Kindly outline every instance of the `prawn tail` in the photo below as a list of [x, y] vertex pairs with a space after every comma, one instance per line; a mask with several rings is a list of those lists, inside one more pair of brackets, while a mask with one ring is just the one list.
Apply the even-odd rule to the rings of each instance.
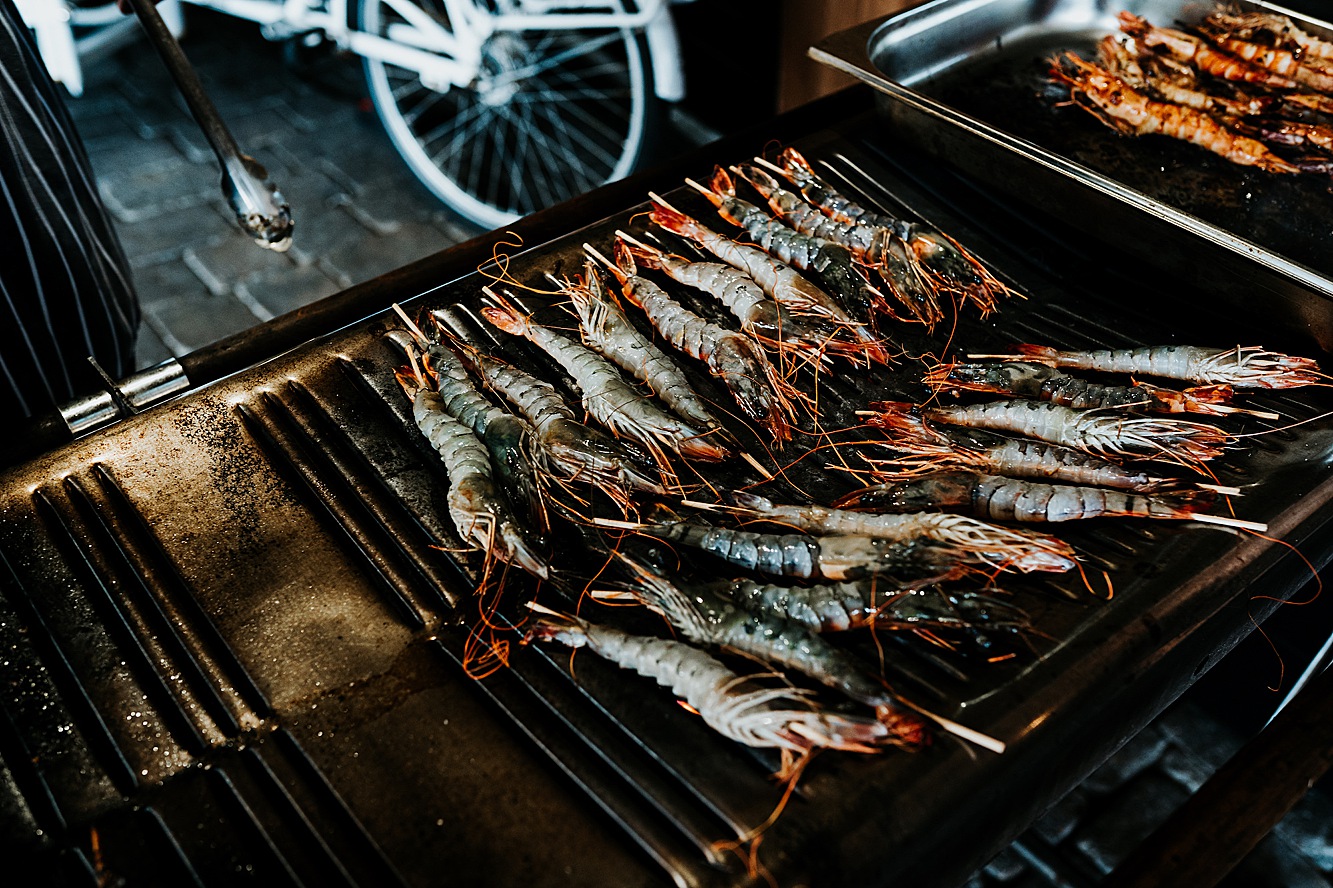
[[781, 189], [780, 183], [765, 171], [752, 164], [743, 163], [732, 167], [732, 171], [742, 178], [747, 182], [766, 199], [772, 199], [773, 195]]
[[782, 150], [778, 156], [779, 164], [786, 172], [788, 176], [796, 180], [812, 180], [816, 175], [812, 167], [803, 155], [793, 147], [787, 147]]
[[487, 320], [506, 333], [519, 336], [526, 336], [530, 329], [530, 318], [513, 303], [498, 294], [490, 293], [481, 309], [481, 313]]
[[1224, 415], [1235, 411], [1229, 405], [1234, 396], [1235, 391], [1232, 386], [1224, 384], [1193, 387], [1178, 391], [1165, 389], [1139, 382], [1137, 384], [1150, 392], [1154, 401], [1163, 410], [1173, 413], [1190, 413], [1208, 415]]
[[928, 724], [923, 718], [899, 706], [890, 704], [881, 704], [875, 707], [876, 717], [887, 733], [887, 743], [909, 749], [919, 748], [929, 744], [931, 739], [931, 735]]
[[708, 183], [711, 191], [716, 195], [730, 197], [734, 197], [736, 193], [735, 182], [727, 171], [722, 166], [716, 165]]
[[1058, 366], [1059, 358], [1059, 353], [1057, 349], [1050, 347], [1027, 343], [1016, 345], [1014, 351], [1025, 360], [1052, 366]]
[[544, 642], [557, 642], [572, 648], [582, 647], [588, 643], [590, 624], [574, 616], [562, 614], [532, 602], [528, 606], [540, 615], [529, 627], [523, 639], [524, 645], [535, 641]]
[[651, 221], [672, 233], [696, 240], [705, 235], [705, 231], [702, 225], [698, 221], [667, 205], [655, 196], [651, 199], [652, 207], [650, 214]]
[[618, 263], [624, 268], [621, 256], [623, 252], [632, 269], [636, 264], [650, 270], [660, 270], [663, 266], [664, 252], [641, 242], [631, 241], [622, 238], [617, 240], [615, 257]]

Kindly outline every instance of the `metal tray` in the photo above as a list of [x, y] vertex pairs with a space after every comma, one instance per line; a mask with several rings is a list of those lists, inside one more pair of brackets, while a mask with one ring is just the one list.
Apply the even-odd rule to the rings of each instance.
[[[1333, 198], [1326, 180], [1315, 177], [1286, 177], [1235, 166], [1195, 146], [1165, 138], [1120, 138], [1076, 106], [1059, 107], [1046, 95], [1046, 61], [1062, 49], [1089, 56], [1100, 37], [1117, 31], [1116, 12], [1125, 8], [1160, 25], [1197, 21], [1217, 4], [1198, 0], [940, 0], [833, 35], [810, 49], [811, 57], [869, 83], [881, 93], [880, 110], [893, 125], [893, 137], [938, 157], [1010, 197], [1031, 204], [1123, 256], [1125, 265], [1194, 282], [1208, 296], [1207, 309], [1241, 306], [1260, 298], [1286, 332], [1329, 351], [1333, 346], [1333, 250], [1327, 246], [1333, 227]], [[1238, 8], [1286, 13], [1312, 34], [1333, 35], [1332, 26], [1263, 2], [1239, 2]]]
[[[0, 476], [0, 844], [65, 885], [123, 876], [136, 885], [214, 884], [592, 886], [748, 886], [763, 884], [714, 844], [765, 820], [782, 793], [767, 777], [776, 762], [713, 735], [661, 690], [602, 662], [541, 646], [515, 649], [510, 668], [475, 682], [458, 665], [474, 617], [468, 559], [452, 557], [442, 469], [411, 424], [391, 377], [401, 359], [384, 337], [397, 319], [385, 310]], [[1024, 578], [1005, 583], [1050, 639], [1033, 655], [942, 686], [941, 711], [1011, 742], [1004, 756], [976, 755], [947, 740], [914, 755], [820, 756], [760, 848], [760, 859], [780, 885], [956, 885], [1154, 716], [1273, 607], [1247, 590], [1288, 598], [1333, 551], [1333, 472], [1327, 419], [1256, 437], [1218, 467], [1220, 482], [1247, 487], [1238, 510], [1311, 557], [1308, 564], [1268, 539], [1178, 525], [1095, 522], [1061, 531], [1083, 552], [1090, 577], [1113, 584], [1113, 601], [1086, 594], [1077, 578]], [[927, 219], [957, 236], [1025, 294], [992, 319], [961, 318], [950, 347], [993, 351], [1021, 337], [1064, 347], [1123, 346], [1182, 336], [1210, 343], [1268, 331], [1263, 311], [1195, 319], [1182, 314], [1162, 281], [1131, 290], [1116, 264], [1046, 236], [1017, 214], [877, 136], [867, 114], [795, 140], [812, 159], [844, 155]], [[508, 271], [527, 283], [575, 265], [583, 240], [604, 246], [618, 227], [640, 231], [643, 206], [626, 204], [610, 217], [514, 256]], [[923, 397], [908, 363], [880, 377], [830, 375], [821, 398], [845, 407], [870, 397]], [[489, 276], [440, 272], [440, 286], [395, 292], [411, 311], [473, 301]], [[1328, 412], [1333, 394], [1318, 388], [1255, 398], [1293, 424]], [[804, 460], [789, 477], [821, 495], [842, 478]], [[670, 200], [718, 225], [699, 197], [657, 183]], [[912, 355], [947, 345], [904, 330], [894, 334]], [[764, 145], [758, 138], [743, 151], [716, 151], [710, 160], [739, 161]], [[1080, 275], [1090, 278], [1076, 306], [1066, 298]], [[1237, 432], [1269, 428], [1237, 419]]]

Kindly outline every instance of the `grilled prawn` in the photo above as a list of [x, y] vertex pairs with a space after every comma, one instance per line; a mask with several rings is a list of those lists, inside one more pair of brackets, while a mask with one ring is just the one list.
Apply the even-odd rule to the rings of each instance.
[[1047, 484], [965, 471], [944, 471], [907, 481], [892, 482], [870, 487], [843, 497], [836, 505], [870, 510], [912, 512], [929, 509], [959, 511], [979, 518], [1025, 523], [1070, 521], [1099, 517], [1123, 517], [1188, 520], [1209, 518], [1199, 514], [1213, 503], [1212, 491], [1187, 491], [1161, 497], [1106, 489]]
[[627, 634], [619, 630], [551, 612], [539, 617], [528, 631], [528, 640], [556, 642], [575, 648], [584, 647], [623, 668], [630, 669], [667, 687], [702, 717], [705, 723], [722, 735], [751, 747], [771, 747], [798, 754], [820, 747], [868, 753], [893, 739], [884, 724], [872, 719], [825, 712], [803, 691], [787, 686], [765, 688], [736, 673], [707, 653], [681, 642]]
[[1163, 50], [1182, 62], [1192, 63], [1199, 71], [1224, 80], [1248, 82], [1270, 87], [1285, 89], [1293, 88], [1297, 85], [1295, 81], [1230, 54], [1215, 49], [1202, 39], [1177, 30], [1154, 27], [1144, 19], [1123, 10], [1118, 17], [1121, 30], [1133, 37], [1145, 48]]
[[1236, 164], [1254, 166], [1270, 172], [1291, 173], [1326, 171], [1326, 164], [1303, 161], [1299, 163], [1287, 161], [1273, 153], [1260, 142], [1232, 131], [1213, 118], [1192, 108], [1154, 100], [1134, 89], [1122, 79], [1072, 53], [1066, 53], [1051, 63], [1050, 78], [1070, 87], [1073, 102], [1107, 125], [1126, 135], [1136, 136], [1157, 133], [1198, 145]]
[[1212, 32], [1263, 45], [1287, 47], [1293, 54], [1304, 60], [1324, 60], [1333, 61], [1333, 44], [1309, 34], [1297, 26], [1289, 17], [1277, 14], [1258, 12], [1240, 13], [1215, 12], [1205, 20]]
[[1205, 385], [1227, 385], [1239, 389], [1285, 389], [1320, 383], [1326, 379], [1313, 359], [1266, 351], [1260, 347], [1208, 348], [1192, 346], [1159, 346], [1125, 349], [1102, 349], [1083, 352], [1063, 351], [1038, 345], [1025, 344], [1017, 346], [1018, 353], [1012, 359], [1038, 362], [1059, 368], [1123, 373], [1173, 379]]
[[964, 516], [928, 514], [871, 515], [816, 506], [778, 505], [759, 495], [737, 492], [727, 497], [744, 514], [813, 534], [863, 536], [896, 542], [929, 539], [953, 549], [961, 560], [973, 561], [1003, 570], [1061, 572], [1075, 568], [1074, 549], [1059, 539], [996, 526]]
[[1158, 413], [1195, 413], [1209, 415], [1222, 415], [1235, 411], [1226, 405], [1233, 395], [1233, 388], [1224, 384], [1175, 391], [1142, 384], [1124, 385], [1103, 385], [1065, 374], [1052, 366], [1031, 362], [1007, 362], [988, 364], [941, 364], [931, 369], [924, 377], [924, 382], [934, 390], [957, 390], [996, 393], [1033, 400], [1041, 400], [1076, 409], [1132, 407]]
[[1280, 109], [1283, 99], [1272, 95], [1249, 95], [1236, 91], [1233, 95], [1225, 96], [1206, 91], [1192, 66], [1171, 57], [1143, 52], [1136, 40], [1126, 35], [1108, 35], [1098, 46], [1099, 61], [1107, 71], [1119, 77], [1134, 88], [1145, 91], [1160, 99], [1211, 114], [1232, 118], [1247, 118], [1274, 112]]
[[667, 413], [649, 400], [639, 395], [621, 376], [616, 367], [582, 345], [572, 341], [534, 322], [531, 317], [507, 300], [490, 293], [491, 303], [482, 308], [482, 315], [506, 332], [527, 338], [554, 358], [570, 375], [582, 391], [584, 407], [597, 421], [617, 434], [641, 444], [651, 452], [660, 470], [668, 475], [671, 470], [662, 448], [670, 449], [689, 459], [719, 461], [727, 457], [729, 453], [710, 436]]
[[683, 307], [657, 285], [638, 274], [632, 257], [623, 241], [617, 241], [615, 252], [616, 262], [606, 264], [616, 278], [627, 300], [642, 310], [654, 327], [676, 348], [704, 363], [712, 375], [724, 383], [746, 415], [766, 428], [779, 443], [790, 439], [795, 416], [792, 389], [781, 378], [761, 348], [747, 336], [718, 326]]
[[[1239, 36], [1224, 19], [1210, 16], [1198, 25], [1198, 30], [1222, 49], [1276, 75], [1323, 93], [1333, 91], [1333, 71], [1328, 62], [1316, 58], [1305, 58], [1301, 47], [1290, 47], [1283, 41], [1269, 39], [1259, 42]], [[1265, 32], [1253, 31], [1251, 37], [1264, 37]]]
[[1149, 457], [1191, 465], [1218, 457], [1229, 437], [1221, 428], [1198, 422], [1130, 416], [1114, 411], [1080, 411], [1047, 402], [1015, 400], [964, 406], [918, 407], [907, 403], [883, 402], [873, 405], [883, 415], [878, 424], [889, 426], [893, 415], [914, 412], [928, 420], [1017, 434], [1107, 457]]
[[451, 519], [463, 539], [485, 553], [486, 557], [517, 564], [530, 573], [545, 580], [549, 574], [549, 568], [528, 531], [514, 516], [493, 481], [490, 459], [486, 448], [468, 427], [448, 414], [439, 393], [430, 389], [417, 373], [399, 373], [398, 380], [412, 400], [414, 421], [427, 440], [441, 457], [450, 481], [447, 504]]

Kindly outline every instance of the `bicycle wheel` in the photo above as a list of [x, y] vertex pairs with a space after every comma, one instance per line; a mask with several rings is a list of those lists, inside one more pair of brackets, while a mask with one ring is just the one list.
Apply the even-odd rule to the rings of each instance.
[[[633, 32], [616, 29], [497, 33], [484, 44], [482, 69], [475, 82], [441, 92], [428, 87], [410, 70], [367, 58], [363, 63], [372, 100], [392, 142], [418, 178], [452, 209], [481, 226], [493, 228], [625, 176], [634, 168], [646, 139], [654, 99], [647, 51]], [[384, 0], [359, 0], [359, 27], [380, 36], [403, 18]], [[448, 19], [442, 0], [412, 0], [447, 27]]]

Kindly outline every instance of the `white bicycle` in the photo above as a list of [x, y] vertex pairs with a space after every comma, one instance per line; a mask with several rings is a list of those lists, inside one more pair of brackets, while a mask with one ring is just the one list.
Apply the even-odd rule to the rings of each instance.
[[[622, 177], [635, 167], [655, 125], [658, 101], [676, 102], [685, 95], [678, 37], [665, 0], [183, 0], [261, 24], [264, 36], [273, 40], [323, 38], [362, 57], [371, 99], [393, 144], [420, 180], [453, 210], [484, 227], [493, 228]], [[90, 7], [73, 5], [72, 0], [18, 0], [19, 7], [54, 78], [77, 94], [82, 88], [79, 55], [109, 40], [109, 30], [126, 27], [113, 3]], [[173, 0], [159, 7], [174, 32], [182, 28]]]

